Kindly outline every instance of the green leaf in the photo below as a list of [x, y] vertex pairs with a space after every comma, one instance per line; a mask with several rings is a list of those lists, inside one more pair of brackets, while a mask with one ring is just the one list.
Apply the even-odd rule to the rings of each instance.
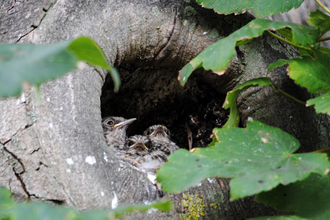
[[11, 201], [11, 193], [10, 191], [3, 188], [0, 188], [0, 219], [5, 219], [6, 216], [7, 218], [7, 214], [5, 213], [7, 210], [12, 208], [16, 206], [16, 201], [15, 203], [12, 199]]
[[69, 50], [76, 56], [77, 60], [81, 61], [85, 61], [92, 65], [101, 67], [102, 68], [109, 70], [110, 73], [114, 82], [115, 86], [114, 90], [116, 92], [119, 90], [120, 82], [119, 74], [115, 68], [110, 66], [107, 62], [106, 58], [102, 50], [98, 44], [96, 42], [89, 38], [85, 37], [79, 37], [71, 43], [68, 47]]
[[329, 73], [330, 65], [330, 55], [320, 52], [316, 50], [313, 50], [315, 57], [307, 56], [302, 56], [294, 58], [290, 60], [279, 60], [275, 63], [269, 65], [269, 70], [278, 67], [282, 66], [285, 64], [289, 64], [287, 71], [291, 79], [295, 80], [295, 83], [302, 86], [307, 88], [309, 92], [315, 94], [323, 92], [324, 93], [330, 91], [330, 71]]
[[290, 28], [285, 28], [281, 29], [276, 30], [284, 37], [289, 41], [292, 41], [292, 33]]
[[[112, 70], [106, 62], [105, 56], [98, 45], [90, 39], [85, 37], [81, 37], [73, 40], [50, 45], [13, 44], [4, 44], [0, 45], [0, 97], [15, 96], [19, 95], [21, 91], [22, 82], [27, 82], [33, 85], [40, 86], [41, 83], [61, 76], [75, 69], [77, 61], [85, 61], [91, 64]], [[115, 71], [111, 71], [115, 84], [115, 89], [118, 89], [119, 83], [118, 73]]]
[[11, 195], [10, 191], [4, 188], [0, 188], [0, 219], [21, 220], [32, 219], [53, 220], [61, 219], [74, 220], [81, 219], [79, 220], [102, 219], [106, 220], [108, 219], [121, 218], [127, 213], [137, 211], [145, 212], [152, 208], [155, 208], [161, 211], [169, 212], [172, 208], [172, 203], [167, 200], [159, 201], [148, 205], [142, 204], [133, 205], [129, 205], [110, 210], [103, 210], [91, 211], [83, 213], [79, 212], [73, 208], [64, 207], [58, 206], [54, 206], [49, 204], [43, 203], [36, 203], [30, 202], [17, 204], [17, 203], [11, 200], [10, 195]]
[[75, 40], [71, 42], [67, 48], [76, 56], [77, 60], [84, 61], [85, 61], [93, 65], [98, 66], [105, 69], [109, 69], [110, 67], [106, 61], [105, 55], [104, 54], [101, 48], [96, 43], [96, 42], [89, 38], [85, 37], [80, 37]]
[[314, 107], [317, 113], [326, 113], [330, 115], [330, 93], [327, 93], [315, 98], [308, 100], [306, 106], [311, 106], [315, 105]]
[[238, 127], [240, 119], [237, 107], [237, 103], [236, 101], [238, 96], [241, 91], [247, 88], [252, 86], [256, 86], [260, 85], [263, 86], [267, 85], [271, 85], [271, 83], [270, 78], [262, 77], [261, 78], [257, 78], [246, 82], [235, 89], [231, 91], [228, 92], [225, 101], [222, 107], [226, 109], [230, 108], [230, 114], [228, 119], [223, 128], [236, 127]]
[[328, 48], [320, 47], [319, 50], [324, 53], [330, 54], [330, 49]]
[[273, 69], [279, 68], [285, 65], [286, 64], [288, 64], [288, 60], [280, 59], [278, 60], [274, 63], [269, 64], [268, 68], [268, 72]]
[[322, 12], [322, 11], [318, 9], [314, 12], [310, 12], [310, 17], [307, 21], [308, 24], [316, 28], [320, 28], [320, 35], [322, 36], [327, 32], [330, 30], [330, 17]]
[[266, 17], [270, 15], [275, 14], [282, 12], [286, 12], [293, 8], [298, 8], [302, 4], [303, 0], [288, 1], [284, 0], [262, 0], [264, 1], [256, 0], [251, 0], [247, 1], [243, 0], [230, 1], [226, 0], [197, 0], [197, 3], [206, 8], [212, 9], [216, 12], [220, 14], [243, 13], [248, 10], [253, 9], [254, 13], [256, 17]]
[[130, 205], [122, 207], [117, 208], [113, 210], [115, 218], [122, 218], [124, 214], [136, 211], [144, 212], [150, 210], [148, 209], [155, 208], [159, 210], [160, 211], [167, 212], [171, 211], [173, 207], [171, 202], [167, 200], [162, 200], [164, 201], [159, 201], [149, 205], [141, 204]]
[[219, 142], [212, 147], [204, 148], [197, 148], [194, 154], [181, 148], [168, 157], [168, 163], [164, 164], [157, 172], [157, 181], [161, 183], [164, 191], [169, 192], [179, 192], [197, 184], [203, 179], [216, 176], [229, 178], [233, 178], [230, 183], [231, 192], [231, 198], [236, 199], [241, 198], [272, 189], [281, 183], [288, 184], [305, 178], [312, 172], [323, 174], [330, 166], [330, 164], [325, 154], [317, 153], [292, 154], [299, 148], [299, 142], [292, 136], [276, 128], [264, 124], [256, 120], [252, 122], [248, 122], [246, 128], [237, 128], [219, 129], [215, 128], [213, 132]]
[[201, 67], [202, 67], [206, 70], [212, 70], [215, 74], [222, 75], [225, 71], [230, 61], [235, 55], [235, 46], [241, 44], [239, 43], [262, 35], [265, 30], [275, 30], [287, 28], [291, 29], [292, 43], [298, 46], [302, 46], [307, 47], [314, 44], [318, 38], [318, 30], [301, 25], [291, 23], [287, 22], [279, 22], [261, 19], [257, 19], [252, 21], [240, 29], [236, 31], [227, 37], [222, 39], [215, 43], [211, 45], [203, 51], [181, 70], [179, 74], [179, 80], [183, 86], [193, 71]]
[[249, 220], [306, 220], [308, 219], [297, 216], [291, 215], [289, 216], [267, 216], [252, 218], [247, 219]]
[[330, 191], [328, 190], [330, 187], [330, 175], [322, 176], [315, 174], [311, 174], [308, 178], [285, 186], [281, 185], [272, 190], [268, 192], [263, 192], [256, 196], [256, 201], [264, 203], [268, 205], [275, 206], [281, 210], [294, 211], [296, 212], [295, 215], [303, 218], [314, 219], [330, 219]]
[[184, 66], [184, 67], [180, 72], [178, 79], [181, 83], [182, 86], [184, 86], [184, 85], [187, 81], [192, 72], [196, 69], [201, 67], [201, 65], [197, 67], [193, 67], [191, 63], [189, 63]]
[[76, 68], [76, 58], [68, 51], [66, 49], [70, 42], [63, 42], [58, 44], [48, 45], [34, 45], [12, 44], [5, 44], [0, 46], [0, 96], [15, 96], [20, 94], [22, 82], [26, 82], [38, 86], [43, 82], [50, 79], [54, 79]]

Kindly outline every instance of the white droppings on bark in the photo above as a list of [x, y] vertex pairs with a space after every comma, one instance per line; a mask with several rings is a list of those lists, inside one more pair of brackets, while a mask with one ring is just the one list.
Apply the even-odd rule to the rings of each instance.
[[87, 156], [85, 160], [85, 162], [90, 163], [88, 164], [92, 165], [97, 162], [96, 161], [96, 160], [94, 156]]
[[112, 209], [116, 208], [118, 205], [118, 200], [117, 196], [115, 192], [113, 192], [114, 194], [114, 200], [113, 198], [111, 205], [112, 203]]
[[72, 165], [73, 163], [73, 162], [72, 158], [68, 158], [66, 159], [67, 163], [67, 164]]
[[22, 92], [21, 101], [22, 103], [26, 102], [25, 94], [23, 93]]
[[67, 173], [71, 173], [71, 170], [69, 169], [66, 170]]
[[53, 128], [53, 124], [51, 123], [49, 123], [49, 128]]
[[214, 180], [210, 178], [207, 178], [207, 180], [211, 183], [213, 183]]
[[106, 153], [104, 151], [104, 159], [107, 163], [108, 161], [108, 157]]
[[102, 190], [101, 192], [101, 196], [103, 197], [104, 196], [104, 192]]

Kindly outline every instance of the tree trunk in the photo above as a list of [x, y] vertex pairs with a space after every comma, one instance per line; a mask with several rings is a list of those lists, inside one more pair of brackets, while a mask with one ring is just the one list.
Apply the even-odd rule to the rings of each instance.
[[[221, 108], [225, 93], [251, 78], [266, 76], [268, 65], [280, 58], [298, 56], [295, 50], [266, 35], [236, 49], [237, 53], [225, 74], [221, 76], [200, 70], [193, 74], [185, 87], [181, 87], [177, 79], [178, 71], [206, 47], [244, 25], [251, 19], [249, 15], [218, 15], [186, 0], [131, 0], [69, 1], [34, 0], [25, 2], [2, 2], [0, 16], [0, 42], [45, 44], [71, 39], [82, 35], [91, 37], [102, 47], [109, 62], [120, 70], [122, 86], [118, 93], [113, 93], [113, 84], [106, 71], [83, 64], [78, 65], [78, 70], [56, 80], [41, 85], [41, 101], [37, 102], [32, 89], [27, 87], [20, 97], [0, 100], [0, 122], [1, 168], [0, 185], [9, 189], [19, 198], [48, 201], [75, 206], [81, 210], [115, 207], [118, 199], [118, 205], [152, 201], [158, 198], [154, 185], [148, 180], [147, 175], [116, 159], [106, 144], [101, 125], [101, 117], [113, 115], [127, 117], [136, 117], [137, 121], [130, 126], [129, 135], [141, 133], [150, 125], [161, 123], [169, 127], [173, 134], [173, 139], [180, 147], [188, 149], [187, 133], [193, 135], [193, 147], [206, 147], [210, 140], [209, 136], [214, 127], [223, 125], [227, 112]], [[325, 122], [321, 124], [313, 109], [308, 109], [272, 91], [269, 87], [247, 89], [238, 100], [243, 126], [249, 116], [271, 125], [276, 126], [296, 136], [300, 141], [304, 150], [323, 147], [329, 140], [328, 134], [321, 133], [329, 124]], [[201, 194], [205, 205], [205, 219], [241, 219], [264, 215], [275, 215], [277, 211], [254, 202], [252, 197], [229, 203], [229, 185], [226, 179], [210, 178], [187, 191], [190, 195]], [[270, 72], [273, 82], [282, 89], [305, 101], [309, 96], [305, 89], [298, 87], [287, 76], [284, 68]], [[178, 213], [185, 212], [182, 202], [182, 194], [165, 194], [175, 203], [175, 209], [170, 213], [155, 212], [134, 214], [127, 216], [137, 219], [178, 219]]]

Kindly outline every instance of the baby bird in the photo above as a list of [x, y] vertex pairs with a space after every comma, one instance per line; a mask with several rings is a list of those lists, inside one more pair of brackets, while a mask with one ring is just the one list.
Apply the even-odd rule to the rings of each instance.
[[111, 116], [103, 119], [102, 120], [102, 125], [104, 133], [108, 146], [110, 146], [115, 152], [117, 156], [121, 155], [125, 152], [124, 151], [126, 140], [126, 131], [129, 124], [130, 124], [137, 119], [136, 118], [126, 119], [122, 117], [120, 117]]
[[135, 135], [130, 137], [127, 139], [127, 150], [124, 158], [123, 159], [130, 163], [134, 166], [142, 170], [149, 171], [153, 171], [153, 173], [156, 169], [160, 168], [161, 163], [163, 163], [166, 161], [167, 155], [164, 154], [163, 157], [164, 158], [157, 162], [158, 158], [156, 154], [155, 156], [154, 153], [150, 151], [151, 146], [151, 142], [147, 136], [139, 135]]
[[170, 133], [166, 126], [160, 125], [153, 125], [148, 128], [148, 129], [144, 131], [144, 135], [148, 136], [152, 144], [152, 151], [158, 151], [158, 150], [166, 154], [167, 156], [171, 154], [175, 151], [179, 149], [179, 148], [175, 143], [170, 140]]
[[151, 144], [149, 138], [145, 136], [141, 135], [136, 135], [129, 137], [127, 140], [127, 148], [128, 150], [126, 152], [128, 157], [132, 159], [136, 159], [146, 155], [150, 153], [148, 151], [149, 149]]
[[150, 152], [151, 143], [148, 137], [140, 135], [136, 135], [131, 137], [127, 140], [128, 145], [128, 149], [124, 158], [123, 159], [130, 163], [134, 166], [141, 170], [148, 172], [148, 177], [152, 183], [156, 186], [159, 196], [163, 198], [163, 192], [159, 183], [155, 181], [156, 175], [155, 171], [159, 169], [163, 163], [167, 162], [167, 155], [163, 152], [161, 150], [157, 150]]

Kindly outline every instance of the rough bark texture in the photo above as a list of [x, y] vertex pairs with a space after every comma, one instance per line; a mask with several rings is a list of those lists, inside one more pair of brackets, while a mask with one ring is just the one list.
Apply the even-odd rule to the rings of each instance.
[[[59, 0], [55, 2], [35, 0], [15, 3], [3, 2], [0, 6], [0, 42], [12, 42], [41, 44], [58, 42], [84, 35], [93, 38], [103, 49], [110, 63], [116, 66], [121, 71], [122, 85], [120, 92], [114, 94], [112, 82], [105, 71], [83, 64], [79, 65], [79, 70], [41, 86], [41, 103], [36, 102], [32, 89], [26, 88], [20, 97], [0, 100], [0, 122], [1, 166], [0, 185], [10, 189], [19, 198], [50, 201], [61, 204], [73, 205], [82, 210], [98, 208], [111, 208], [116, 198], [120, 204], [154, 201], [159, 196], [145, 174], [137, 171], [129, 165], [118, 161], [106, 145], [101, 126], [101, 116], [118, 115], [138, 118], [128, 133], [132, 134], [141, 133], [149, 124], [164, 123], [174, 134], [174, 139], [180, 147], [188, 148], [187, 132], [203, 125], [206, 129], [199, 129], [203, 137], [194, 134], [194, 147], [206, 146], [212, 128], [223, 124], [226, 113], [221, 107], [225, 93], [241, 83], [253, 78], [266, 75], [268, 64], [280, 58], [292, 57], [298, 55], [293, 49], [266, 35], [238, 48], [237, 53], [225, 74], [221, 76], [200, 70], [193, 74], [186, 87], [182, 88], [176, 78], [178, 70], [209, 45], [250, 21], [249, 15], [233, 16], [215, 15], [212, 10], [207, 10], [187, 1], [167, 0], [125, 0], [75, 1]], [[320, 123], [313, 110], [299, 105], [266, 87], [246, 90], [240, 98], [239, 103], [243, 126], [248, 116], [281, 128], [297, 137], [301, 142], [305, 151], [313, 147], [320, 148], [328, 144], [327, 122]], [[200, 186], [189, 189], [189, 193], [203, 195], [205, 206], [205, 219], [244, 219], [248, 217], [277, 214], [275, 210], [257, 204], [250, 198], [229, 202], [229, 191], [228, 180], [214, 178], [203, 181]], [[286, 75], [284, 68], [270, 72], [274, 83], [289, 93], [303, 100], [308, 98], [307, 92], [295, 85]], [[182, 194], [167, 195], [174, 201], [175, 208], [170, 214], [157, 212], [135, 214], [127, 217], [138, 219], [178, 219], [178, 213], [185, 211], [181, 204]]]

